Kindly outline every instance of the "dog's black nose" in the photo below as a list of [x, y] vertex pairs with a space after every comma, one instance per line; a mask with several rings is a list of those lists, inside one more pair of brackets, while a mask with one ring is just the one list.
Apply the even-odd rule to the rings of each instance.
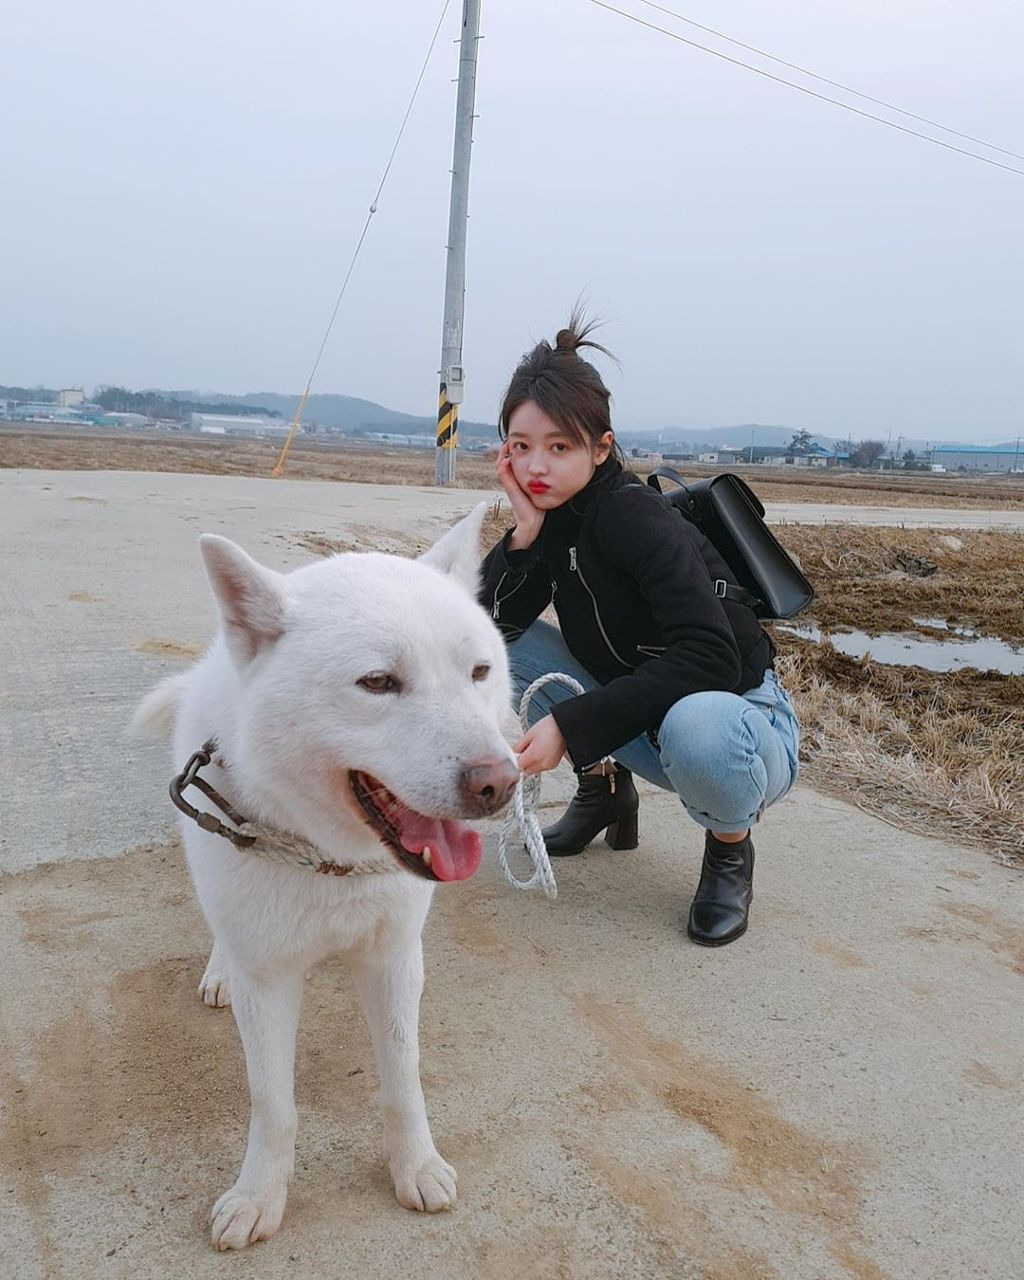
[[500, 758], [464, 768], [460, 776], [460, 790], [465, 800], [473, 807], [484, 813], [492, 813], [503, 807], [511, 797], [519, 776], [518, 771], [513, 761]]

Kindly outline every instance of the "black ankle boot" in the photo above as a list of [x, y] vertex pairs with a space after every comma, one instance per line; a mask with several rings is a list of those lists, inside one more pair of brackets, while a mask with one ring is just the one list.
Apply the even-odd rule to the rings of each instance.
[[708, 830], [700, 882], [689, 912], [687, 931], [692, 940], [706, 946], [724, 945], [739, 937], [747, 929], [749, 908], [752, 897], [752, 881], [755, 857], [750, 833], [741, 841], [733, 843], [720, 841]]
[[638, 846], [638, 797], [630, 771], [616, 764], [608, 775], [587, 773], [580, 776], [577, 792], [560, 820], [542, 832], [548, 854], [552, 856], [566, 856], [580, 854], [605, 827], [607, 844], [614, 850], [632, 850]]

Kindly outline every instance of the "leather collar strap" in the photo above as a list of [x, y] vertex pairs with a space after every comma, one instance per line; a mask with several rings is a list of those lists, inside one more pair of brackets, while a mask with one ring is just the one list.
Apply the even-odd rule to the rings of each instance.
[[[212, 764], [226, 771], [228, 765], [218, 756], [216, 739], [210, 739], [190, 757], [183, 771], [172, 779], [169, 790], [171, 799], [175, 806], [203, 830], [226, 838], [238, 849], [269, 860], [314, 870], [319, 874], [338, 875], [385, 873], [402, 869], [396, 863], [383, 861], [358, 864], [340, 864], [327, 857], [311, 842], [293, 834], [247, 820], [205, 779], [199, 775], [199, 770]], [[235, 825], [230, 827], [213, 813], [197, 809], [185, 798], [184, 793], [189, 787], [195, 787]]]

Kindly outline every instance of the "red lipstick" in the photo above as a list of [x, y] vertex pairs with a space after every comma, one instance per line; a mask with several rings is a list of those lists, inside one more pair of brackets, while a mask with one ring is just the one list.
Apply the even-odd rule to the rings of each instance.
[[537, 481], [529, 482], [527, 486], [530, 493], [541, 494], [548, 491], [550, 487], [548, 484]]

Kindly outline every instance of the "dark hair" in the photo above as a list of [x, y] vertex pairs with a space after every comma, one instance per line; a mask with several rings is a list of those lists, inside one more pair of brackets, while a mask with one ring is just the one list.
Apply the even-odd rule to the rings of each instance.
[[[499, 435], [502, 440], [507, 439], [511, 416], [524, 403], [532, 401], [562, 428], [570, 439], [578, 445], [597, 444], [605, 433], [612, 430], [609, 407], [610, 393], [593, 365], [578, 356], [578, 348], [591, 348], [611, 357], [607, 349], [589, 337], [597, 322], [587, 319], [578, 303], [573, 309], [566, 327], [557, 332], [554, 347], [545, 339], [524, 356], [514, 372], [502, 401], [499, 417]], [[618, 444], [613, 443], [613, 453], [620, 458]]]

